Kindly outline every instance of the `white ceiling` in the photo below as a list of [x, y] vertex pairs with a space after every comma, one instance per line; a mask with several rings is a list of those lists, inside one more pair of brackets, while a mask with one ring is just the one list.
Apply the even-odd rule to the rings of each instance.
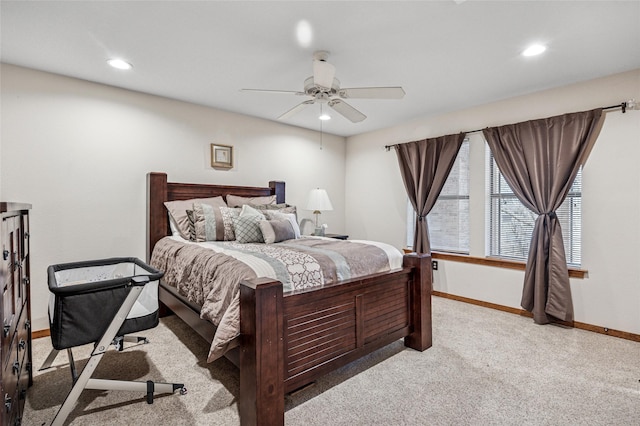
[[[342, 87], [401, 85], [407, 93], [403, 100], [351, 100], [347, 101], [369, 117], [357, 125], [334, 113], [333, 119], [323, 124], [323, 131], [346, 137], [420, 118], [640, 67], [640, 1], [351, 1], [280, 1], [1, 1], [1, 61], [18, 65], [273, 120], [306, 98], [291, 95], [242, 92], [241, 88], [253, 88], [302, 91], [304, 79], [312, 74], [312, 55], [315, 50], [328, 50]], [[289, 124], [319, 130], [318, 103], [285, 122]], [[303, 19], [309, 21], [314, 37], [307, 47], [300, 46], [295, 35], [296, 24]], [[547, 43], [548, 51], [540, 57], [524, 58], [519, 53], [532, 42]], [[133, 63], [132, 71], [118, 71], [107, 66], [105, 60], [116, 55]]]

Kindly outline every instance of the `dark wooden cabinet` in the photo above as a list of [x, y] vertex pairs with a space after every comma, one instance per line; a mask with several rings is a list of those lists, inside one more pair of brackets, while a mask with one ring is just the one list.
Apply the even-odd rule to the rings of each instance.
[[31, 322], [30, 286], [29, 212], [31, 204], [0, 202], [1, 225], [0, 232], [0, 239], [2, 254], [0, 265], [0, 286], [2, 290], [0, 302], [0, 316], [2, 320], [2, 340], [0, 356], [0, 373], [2, 381], [1, 396], [3, 405], [1, 409], [0, 426], [21, 424], [27, 389], [32, 383]]

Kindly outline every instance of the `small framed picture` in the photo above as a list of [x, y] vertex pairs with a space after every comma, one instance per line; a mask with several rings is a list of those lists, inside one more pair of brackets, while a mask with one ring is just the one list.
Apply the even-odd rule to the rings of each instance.
[[233, 167], [233, 146], [215, 144], [211, 144], [211, 166], [214, 168], [224, 168], [229, 169]]

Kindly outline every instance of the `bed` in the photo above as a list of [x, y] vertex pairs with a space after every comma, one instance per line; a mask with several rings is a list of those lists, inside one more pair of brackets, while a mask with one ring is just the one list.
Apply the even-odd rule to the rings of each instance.
[[[422, 352], [432, 345], [431, 310], [431, 257], [423, 254], [405, 254], [400, 268], [344, 280], [328, 285], [285, 292], [282, 282], [271, 278], [260, 277], [241, 281], [239, 292], [239, 349], [224, 354], [240, 368], [240, 392], [238, 405], [242, 425], [260, 424], [275, 425], [284, 423], [284, 395], [315, 381], [319, 377], [397, 340], [403, 338], [406, 346]], [[154, 247], [172, 234], [164, 202], [232, 195], [244, 197], [275, 197], [277, 203], [285, 203], [285, 183], [273, 181], [266, 187], [256, 187], [169, 182], [166, 173], [147, 174], [147, 261], [151, 260]], [[176, 314], [207, 341], [212, 342], [216, 329], [213, 323], [200, 318], [201, 306], [185, 298], [162, 280], [159, 287], [159, 300], [166, 309]]]

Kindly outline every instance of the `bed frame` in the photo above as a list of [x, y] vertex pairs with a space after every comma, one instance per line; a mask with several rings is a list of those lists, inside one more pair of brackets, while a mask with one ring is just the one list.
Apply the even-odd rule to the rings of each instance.
[[[402, 270], [375, 274], [293, 294], [283, 294], [283, 283], [265, 278], [243, 281], [240, 290], [240, 349], [239, 357], [240, 379], [239, 411], [242, 425], [284, 425], [284, 395], [312, 382], [321, 376], [403, 337], [406, 346], [422, 351], [432, 346], [431, 303], [431, 257], [423, 254], [409, 254], [404, 256]], [[210, 197], [231, 194], [243, 196], [276, 195], [278, 204], [285, 202], [285, 182], [269, 182], [269, 187], [252, 187], [192, 184], [168, 182], [166, 173], [148, 173], [147, 178], [147, 262], [156, 242], [166, 235], [170, 235], [167, 211], [163, 205], [165, 201]], [[160, 282], [159, 300], [208, 341], [212, 340], [215, 328], [211, 323], [200, 319], [198, 306], [192, 305]]]

